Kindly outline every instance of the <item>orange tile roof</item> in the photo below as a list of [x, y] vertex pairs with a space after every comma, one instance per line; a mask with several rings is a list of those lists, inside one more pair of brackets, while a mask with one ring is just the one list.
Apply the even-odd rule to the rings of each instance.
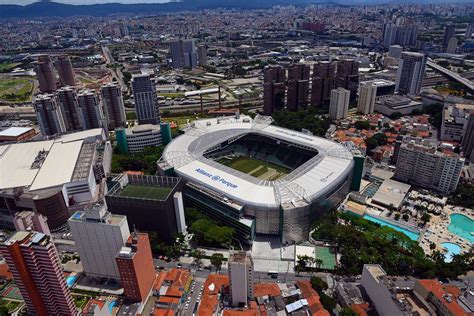
[[369, 308], [369, 304], [367, 303], [364, 303], [360, 304], [354, 304], [349, 307], [354, 311], [360, 316], [366, 316], [368, 315], [367, 311]]
[[253, 310], [245, 310], [239, 311], [241, 310], [224, 310], [223, 315], [224, 316], [260, 316], [260, 315], [259, 311]]
[[[229, 279], [227, 275], [214, 274], [210, 274], [205, 282], [201, 302], [199, 306], [198, 313], [199, 316], [212, 316], [217, 306], [218, 302], [217, 294], [218, 294], [222, 287], [228, 288], [229, 284]], [[208, 289], [211, 284], [214, 284], [214, 288], [212, 291]]]
[[254, 286], [254, 296], [257, 297], [268, 295], [271, 296], [277, 296], [281, 295], [281, 291], [276, 283], [256, 283]]
[[163, 309], [159, 308], [161, 309], [155, 309], [153, 312], [153, 316], [174, 316], [175, 314], [173, 310], [167, 309]]
[[5, 278], [9, 280], [13, 279], [13, 276], [7, 264], [0, 264], [0, 276]]
[[313, 316], [330, 316], [330, 313], [326, 310], [325, 310], [320, 301], [320, 298], [317, 292], [313, 289], [309, 280], [304, 280], [306, 281], [297, 281], [298, 288], [300, 289], [304, 297], [308, 302], [310, 310]]
[[102, 310], [106, 302], [105, 301], [105, 300], [94, 299], [90, 299], [87, 303], [85, 307], [83, 308], [83, 312], [84, 314], [88, 313], [92, 305], [97, 305], [99, 308], [99, 310]]
[[158, 273], [156, 278], [155, 280], [154, 287], [154, 291], [159, 291], [164, 281], [166, 274], [167, 273], [163, 271]]
[[160, 296], [159, 300], [157, 301], [164, 303], [172, 304], [174, 303], [178, 304], [180, 300], [180, 298], [167, 296]]
[[130, 175], [144, 175], [144, 172], [140, 171], [126, 171], [123, 173]]
[[450, 312], [454, 315], [459, 316], [470, 315], [469, 313], [465, 312], [463, 308], [462, 309], [454, 298], [451, 302], [446, 301], [443, 295], [450, 294], [457, 298], [460, 294], [460, 290], [454, 286], [444, 285], [440, 284], [438, 280], [423, 279], [417, 281], [421, 285], [429, 292], [431, 292]]

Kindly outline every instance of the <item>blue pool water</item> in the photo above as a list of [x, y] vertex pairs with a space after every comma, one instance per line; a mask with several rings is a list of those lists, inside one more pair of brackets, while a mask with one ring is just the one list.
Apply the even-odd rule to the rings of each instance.
[[78, 277], [78, 275], [71, 275], [66, 278], [66, 282], [69, 288], [70, 287], [74, 284], [74, 283]]
[[454, 243], [446, 242], [442, 243], [441, 244], [442, 247], [447, 249], [448, 250], [446, 254], [445, 255], [445, 262], [451, 262], [452, 260], [453, 255], [456, 255], [461, 253], [462, 249], [460, 246]]
[[472, 220], [468, 217], [464, 215], [455, 213], [457, 214], [451, 214], [450, 217], [451, 221], [448, 227], [448, 231], [468, 240], [472, 245], [474, 242], [474, 236], [471, 235], [472, 232], [474, 232], [474, 221]]
[[378, 218], [373, 217], [369, 215], [366, 214], [362, 217], [365, 219], [379, 224], [382, 226], [386, 226], [391, 228], [404, 234], [410, 238], [412, 240], [417, 241], [419, 237], [419, 233], [415, 233], [409, 230], [399, 227], [388, 222], [382, 220]]

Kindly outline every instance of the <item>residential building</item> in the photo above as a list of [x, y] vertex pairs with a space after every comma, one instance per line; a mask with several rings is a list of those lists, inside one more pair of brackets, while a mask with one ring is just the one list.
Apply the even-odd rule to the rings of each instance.
[[465, 39], [471, 39], [472, 37], [473, 32], [474, 34], [474, 23], [470, 23], [472, 24], [467, 24], [465, 34]]
[[455, 25], [453, 24], [447, 24], [445, 27], [443, 36], [443, 40], [442, 43], [444, 48], [446, 49], [448, 45], [451, 38], [455, 37]]
[[78, 102], [80, 113], [80, 120], [84, 130], [95, 128], [102, 128], [104, 120], [101, 105], [100, 107], [99, 101], [94, 91], [86, 89], [81, 91], [77, 94]]
[[247, 305], [249, 301], [253, 299], [253, 262], [250, 254], [244, 251], [234, 251], [230, 253], [228, 264], [228, 272], [230, 284], [230, 289], [231, 301], [233, 306]]
[[158, 124], [160, 120], [159, 110], [158, 105], [156, 93], [155, 80], [148, 75], [134, 75], [132, 78], [131, 83], [133, 95], [138, 122], [140, 124]]
[[294, 64], [288, 68], [288, 80], [287, 105], [287, 109], [291, 111], [296, 111], [301, 108], [306, 108], [308, 104], [309, 88], [310, 66], [303, 64]]
[[45, 55], [39, 55], [37, 62], [34, 63], [34, 70], [37, 76], [39, 84], [39, 90], [43, 93], [50, 93], [56, 91], [56, 79], [55, 70], [52, 62], [49, 56]]
[[286, 70], [280, 66], [272, 66], [264, 68], [264, 104], [263, 111], [265, 115], [270, 115], [276, 111], [284, 108], [286, 88], [285, 84], [286, 78]]
[[189, 68], [191, 69], [196, 67], [198, 58], [198, 55], [196, 51], [195, 41], [192, 39], [187, 39], [183, 40], [182, 39], [178, 40], [174, 40], [170, 42], [170, 50], [172, 61], [172, 68]]
[[104, 113], [107, 123], [108, 128], [112, 130], [119, 127], [126, 127], [126, 116], [122, 93], [121, 87], [116, 83], [111, 82], [106, 84], [101, 87], [101, 96]]
[[33, 105], [41, 132], [43, 136], [50, 136], [62, 133], [66, 131], [66, 128], [64, 120], [63, 113], [58, 103], [57, 97], [52, 94], [42, 94], [35, 97]]
[[466, 131], [463, 137], [461, 145], [462, 149], [463, 154], [464, 152], [464, 157], [471, 160], [474, 158], [474, 111], [471, 111], [468, 124], [466, 128]]
[[468, 125], [471, 111], [474, 111], [474, 105], [465, 104], [461, 104], [449, 105], [449, 104], [444, 107], [442, 114], [442, 123], [440, 133], [440, 139], [450, 141], [461, 142], [464, 136], [468, 131]]
[[58, 73], [61, 86], [74, 86], [75, 84], [74, 72], [70, 58], [66, 55], [62, 55], [58, 57], [58, 62], [57, 60], [56, 68]]
[[321, 62], [314, 65], [312, 79], [311, 105], [317, 107], [323, 107], [323, 105], [329, 104], [330, 99], [331, 91], [336, 88], [336, 71], [337, 63], [333, 62]]
[[118, 150], [122, 153], [137, 153], [143, 151], [147, 147], [152, 147], [161, 146], [163, 143], [161, 131], [161, 125], [143, 124], [145, 125], [139, 125], [129, 128], [118, 128], [115, 130], [116, 134], [117, 144]]
[[341, 87], [345, 89], [350, 91], [350, 96], [351, 100], [355, 99], [359, 83], [359, 63], [352, 59], [346, 59], [338, 61], [337, 66], [337, 70], [336, 74], [337, 80], [337, 87]]
[[119, 279], [120, 275], [115, 258], [117, 254], [125, 244], [130, 234], [126, 216], [113, 214], [108, 211], [106, 204], [102, 202], [90, 204], [81, 211], [77, 211], [69, 218], [68, 223], [86, 275], [94, 277], [103, 277], [115, 279]]
[[425, 72], [427, 57], [421, 53], [407, 52], [403, 52], [402, 57], [399, 63], [397, 74], [396, 91], [402, 94], [410, 94], [417, 95], [420, 93], [423, 79]]
[[120, 275], [122, 285], [124, 289], [124, 295], [128, 301], [145, 303], [152, 292], [156, 277], [156, 274], [148, 234], [144, 233], [139, 233], [135, 231], [129, 237], [125, 244], [116, 256], [116, 260]]
[[78, 102], [77, 93], [73, 87], [67, 86], [68, 87], [63, 87], [58, 90], [57, 93], [59, 103], [63, 116], [67, 132], [68, 131], [77, 131], [83, 129], [83, 125], [81, 121], [81, 116]]
[[43, 215], [39, 213], [36, 213], [32, 211], [21, 211], [16, 213], [13, 219], [13, 223], [16, 231], [34, 231], [42, 233], [50, 236], [51, 234], [47, 222], [47, 218]]
[[193, 280], [192, 273], [186, 269], [180, 269], [172, 268], [167, 271], [161, 271], [157, 277], [153, 287], [153, 295], [157, 297], [154, 311], [155, 315], [159, 313], [163, 314], [172, 312], [177, 315], [180, 304], [184, 304], [191, 289], [191, 285]]
[[400, 59], [402, 55], [403, 49], [403, 47], [399, 45], [390, 45], [389, 47], [388, 56], [393, 58]]
[[40, 316], [55, 315], [78, 315], [75, 305], [63, 274], [62, 268], [57, 251], [50, 236], [37, 232], [18, 231], [0, 245], [0, 252], [5, 259], [13, 275], [16, 284], [19, 288], [28, 310], [28, 313]]
[[207, 60], [207, 49], [206, 45], [202, 44], [201, 44], [197, 46], [198, 60], [199, 67], [200, 66], [202, 66], [207, 65], [208, 61]]
[[[187, 224], [182, 222], [184, 209], [179, 207], [184, 203], [176, 203], [175, 198], [175, 192], [182, 192], [182, 183], [180, 178], [164, 176], [150, 176], [126, 174], [122, 174], [113, 179], [117, 184], [109, 190], [105, 197], [109, 210], [114, 214], [118, 214], [125, 215], [131, 230], [135, 227], [138, 229], [149, 231], [156, 231], [161, 241], [172, 243], [178, 231], [178, 227], [185, 227]], [[142, 194], [149, 191], [148, 197], [144, 198]]]
[[447, 194], [454, 191], [458, 184], [462, 169], [464, 165], [464, 159], [452, 152], [440, 152], [434, 147], [429, 147], [415, 144], [412, 142], [401, 144], [396, 165], [395, 178], [399, 180], [425, 188], [434, 190], [444, 194]]
[[451, 54], [455, 54], [458, 46], [458, 41], [456, 37], [452, 37], [448, 42], [447, 48], [446, 49], [446, 53]]
[[377, 89], [377, 87], [371, 82], [363, 82], [360, 84], [359, 93], [358, 105], [357, 108], [358, 112], [365, 114], [370, 114], [374, 112]]
[[350, 91], [343, 88], [339, 88], [331, 91], [331, 98], [329, 112], [329, 116], [332, 120], [336, 120], [346, 118], [348, 114], [349, 105], [350, 97]]

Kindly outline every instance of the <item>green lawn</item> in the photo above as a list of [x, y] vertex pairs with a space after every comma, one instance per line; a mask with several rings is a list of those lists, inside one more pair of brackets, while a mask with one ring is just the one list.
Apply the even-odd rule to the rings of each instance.
[[17, 102], [23, 102], [29, 100], [33, 91], [33, 84], [30, 80], [22, 78], [14, 78], [12, 79], [0, 79], [0, 99], [8, 101]]
[[0, 63], [0, 72], [8, 72], [12, 70], [16, 67], [22, 64], [20, 63]]
[[336, 261], [335, 254], [331, 252], [331, 248], [327, 247], [316, 246], [315, 249], [315, 253], [316, 259], [321, 259], [322, 263], [320, 267], [322, 269], [330, 270], [334, 270], [336, 265]]
[[218, 161], [218, 162], [231, 168], [235, 169], [244, 173], [249, 174], [257, 178], [260, 178], [272, 169], [276, 171], [276, 174], [267, 180], [275, 180], [289, 173], [290, 171], [289, 169], [270, 163], [260, 160], [254, 158], [244, 157], [238, 157], [232, 160], [226, 159], [222, 159]]
[[139, 198], [159, 200], [164, 200], [173, 189], [170, 187], [155, 187], [130, 184], [123, 188], [123, 189], [119, 196], [126, 197]]

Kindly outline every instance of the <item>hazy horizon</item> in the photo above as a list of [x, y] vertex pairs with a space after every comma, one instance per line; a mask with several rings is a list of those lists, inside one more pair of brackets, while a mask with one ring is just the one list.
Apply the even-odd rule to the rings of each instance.
[[[56, 0], [52, 1], [42, 1], [45, 2], [55, 2], [74, 5], [86, 5], [91, 4], [112, 3], [124, 3], [128, 4], [145, 3], [158, 3], [171, 2], [168, 0]], [[42, 2], [39, 0], [0, 0], [0, 5], [3, 4], [28, 5], [37, 2]]]

